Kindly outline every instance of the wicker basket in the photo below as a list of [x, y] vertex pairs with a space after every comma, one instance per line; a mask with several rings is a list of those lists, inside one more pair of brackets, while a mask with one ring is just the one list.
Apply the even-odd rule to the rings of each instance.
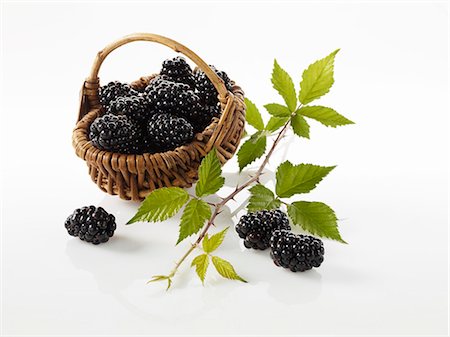
[[[232, 92], [228, 92], [223, 82], [215, 73], [202, 59], [189, 49], [178, 42], [162, 36], [144, 33], [139, 33], [126, 36], [109, 45], [97, 54], [90, 75], [84, 83], [81, 92], [81, 98], [79, 115], [72, 139], [77, 156], [85, 160], [88, 166], [90, 176], [100, 189], [112, 195], [116, 195], [125, 200], [141, 200], [153, 190], [162, 187], [170, 186], [189, 187], [196, 181], [198, 167], [203, 157], [215, 147], [222, 164], [232, 157], [238, 146], [244, 131], [245, 113], [244, 94], [240, 87], [233, 84]], [[135, 155], [114, 153], [100, 150], [92, 145], [88, 137], [89, 127], [96, 117], [104, 112], [100, 105], [98, 96], [99, 82], [98, 73], [102, 63], [109, 53], [121, 46], [134, 41], [148, 41], [162, 44], [182, 53], [194, 62], [209, 78], [218, 92], [218, 96], [221, 106], [221, 114], [220, 119], [215, 118], [211, 124], [201, 133], [196, 134], [191, 143], [163, 153]], [[134, 88], [145, 87], [155, 75], [140, 78], [131, 84]]]

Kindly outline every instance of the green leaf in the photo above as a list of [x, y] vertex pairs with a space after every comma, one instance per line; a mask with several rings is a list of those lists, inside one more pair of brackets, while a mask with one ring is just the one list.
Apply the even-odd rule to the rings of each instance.
[[299, 225], [305, 230], [313, 234], [346, 243], [341, 237], [337, 225], [337, 219], [333, 210], [325, 204], [320, 202], [313, 202], [299, 201], [287, 206], [288, 214], [294, 224]]
[[316, 120], [326, 126], [334, 127], [351, 124], [355, 124], [345, 117], [336, 112], [334, 109], [322, 106], [305, 106], [301, 108], [296, 112], [302, 115]]
[[187, 192], [181, 188], [177, 187], [163, 187], [165, 188], [156, 189], [147, 196], [132, 219], [129, 220], [127, 224], [143, 221], [144, 222], [154, 222], [163, 221], [175, 215], [189, 199], [189, 196]]
[[306, 104], [328, 93], [334, 82], [334, 63], [335, 55], [339, 52], [339, 48], [326, 57], [317, 61], [309, 66], [303, 73], [300, 85], [300, 90], [299, 99], [302, 104]]
[[228, 279], [237, 280], [241, 281], [246, 283], [248, 281], [245, 280], [237, 274], [232, 265], [227, 261], [221, 258], [216, 256], [212, 256], [212, 261], [218, 273], [223, 277]]
[[275, 197], [274, 193], [272, 191], [261, 184], [258, 184], [249, 189], [251, 195], [247, 209], [250, 211], [256, 211], [265, 209], [268, 210], [275, 209], [280, 207], [281, 203], [279, 199]]
[[209, 256], [206, 254], [201, 254], [194, 258], [192, 262], [191, 267], [195, 266], [196, 268], [196, 272], [202, 283], [204, 283], [204, 281], [209, 264]]
[[301, 115], [297, 114], [296, 114], [291, 118], [291, 123], [294, 133], [299, 136], [302, 137], [309, 139], [309, 132], [310, 128], [309, 125], [305, 119]]
[[246, 121], [252, 126], [256, 129], [260, 131], [264, 129], [264, 125], [262, 117], [258, 109], [254, 103], [249, 100], [249, 99], [245, 98], [246, 110]]
[[200, 165], [199, 170], [199, 179], [196, 185], [196, 195], [200, 197], [216, 193], [224, 184], [225, 179], [221, 175], [222, 172], [221, 165], [216, 153], [216, 149], [212, 149], [203, 159]]
[[276, 194], [280, 197], [290, 197], [295, 194], [306, 193], [314, 189], [319, 182], [332, 170], [336, 167], [335, 166], [327, 167], [309, 164], [304, 164], [294, 165], [288, 161], [286, 161], [279, 165], [276, 174]]
[[203, 249], [206, 253], [210, 253], [217, 249], [222, 243], [226, 235], [227, 231], [230, 228], [228, 227], [226, 228], [220, 232], [215, 234], [210, 237], [209, 237], [207, 233], [202, 242], [203, 248]]
[[294, 84], [291, 78], [287, 72], [283, 69], [282, 69], [275, 59], [274, 62], [274, 66], [272, 74], [272, 79], [271, 79], [273, 86], [283, 98], [291, 112], [295, 111], [297, 104], [297, 99]]
[[288, 107], [275, 103], [272, 103], [270, 104], [263, 105], [266, 109], [272, 116], [277, 117], [289, 117], [291, 114], [291, 112]]
[[283, 126], [289, 119], [290, 118], [284, 117], [280, 117], [282, 118], [272, 116], [268, 122], [265, 128], [267, 131], [272, 132], [276, 131], [277, 130]]
[[253, 135], [246, 141], [244, 143], [240, 148], [237, 155], [238, 157], [238, 161], [240, 170], [241, 172], [243, 168], [262, 156], [266, 149], [266, 138], [265, 134], [261, 132], [258, 132]]
[[187, 237], [198, 232], [202, 228], [204, 224], [211, 216], [211, 210], [209, 205], [204, 201], [199, 199], [193, 198], [186, 206], [184, 210], [182, 215], [181, 220], [179, 231], [179, 237], [177, 243], [179, 243]]

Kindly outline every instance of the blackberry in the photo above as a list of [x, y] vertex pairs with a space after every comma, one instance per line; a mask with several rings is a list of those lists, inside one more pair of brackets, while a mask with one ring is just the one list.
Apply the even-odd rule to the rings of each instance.
[[65, 221], [65, 226], [70, 236], [78, 237], [82, 240], [95, 244], [107, 242], [111, 236], [112, 237], [116, 228], [115, 217], [107, 212], [101, 207], [96, 208], [95, 206], [87, 206], [75, 210]]
[[90, 127], [89, 137], [93, 145], [99, 149], [109, 151], [126, 154], [135, 153], [139, 153], [140, 149], [139, 145], [141, 134], [140, 130], [133, 122], [129, 120], [127, 116], [107, 114], [100, 117], [96, 118]]
[[144, 122], [152, 112], [148, 109], [148, 101], [144, 96], [140, 95], [135, 95], [131, 96], [119, 97], [111, 101], [107, 109], [107, 113], [115, 115], [124, 115], [130, 118], [134, 121], [138, 123]]
[[162, 65], [162, 70], [161, 68], [160, 74], [169, 77], [172, 81], [189, 85], [191, 88], [195, 88], [195, 79], [191, 68], [184, 58], [179, 56], [172, 59], [165, 60]]
[[185, 84], [172, 82], [164, 79], [156, 79], [154, 83], [151, 82], [145, 91], [149, 104], [150, 109], [152, 109], [157, 113], [168, 113], [185, 118], [189, 118], [195, 111], [199, 103], [199, 98], [189, 86]]
[[213, 105], [203, 106], [199, 105], [198, 107], [191, 115], [189, 120], [190, 120], [194, 128], [194, 132], [200, 132], [204, 130], [212, 121], [213, 117], [220, 117], [221, 111], [220, 106], [217, 104]]
[[158, 114], [151, 117], [148, 123], [147, 131], [148, 141], [156, 146], [159, 151], [165, 151], [172, 150], [191, 141], [194, 135], [192, 125], [183, 118], [170, 115], [171, 114]]
[[[217, 92], [215, 88], [212, 83], [203, 71], [199, 70], [195, 73], [196, 93], [205, 104], [213, 105], [218, 103]], [[209, 65], [212, 69], [224, 82], [227, 90], [231, 91], [232, 87], [230, 78], [228, 76], [225, 72], [218, 70], [213, 66]]]
[[244, 239], [244, 245], [246, 248], [250, 248], [263, 250], [268, 248], [273, 231], [281, 229], [291, 230], [291, 228], [286, 214], [280, 210], [260, 210], [262, 211], [252, 212], [242, 216], [235, 228], [240, 238]]
[[275, 230], [270, 241], [271, 254], [270, 254], [275, 264], [282, 267], [287, 268], [294, 272], [300, 271], [301, 272], [320, 266], [324, 259], [324, 248], [321, 240], [308, 235], [296, 235], [285, 230]]
[[120, 97], [128, 96], [132, 95], [136, 95], [139, 93], [128, 84], [119, 82], [120, 81], [109, 82], [107, 85], [102, 86], [99, 90], [100, 103], [106, 110], [108, 107], [110, 102]]

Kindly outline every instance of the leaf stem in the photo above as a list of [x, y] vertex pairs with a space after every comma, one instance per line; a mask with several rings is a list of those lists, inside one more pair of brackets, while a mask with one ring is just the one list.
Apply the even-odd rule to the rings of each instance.
[[235, 196], [248, 187], [254, 183], [257, 182], [262, 173], [264, 169], [268, 163], [276, 148], [284, 136], [288, 128], [290, 122], [290, 118], [284, 125], [278, 134], [271, 147], [260, 166], [256, 172], [252, 177], [242, 184], [237, 186], [234, 191], [227, 196], [222, 199], [219, 203], [212, 205], [214, 208], [213, 212], [210, 218], [199, 235], [197, 239], [180, 259], [176, 263], [174, 267], [168, 276], [171, 279], [176, 273], [181, 265], [185, 260], [199, 245], [205, 236], [212, 225], [213, 225], [216, 218], [221, 211], [225, 204], [234, 199]]

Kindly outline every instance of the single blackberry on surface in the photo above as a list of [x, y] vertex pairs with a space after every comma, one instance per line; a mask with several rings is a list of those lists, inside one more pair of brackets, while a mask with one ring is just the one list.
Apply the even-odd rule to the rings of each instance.
[[135, 125], [127, 116], [107, 114], [97, 118], [90, 126], [89, 138], [94, 146], [102, 150], [126, 154], [139, 153], [140, 149], [139, 143], [141, 137], [140, 128]]
[[101, 207], [96, 208], [95, 206], [87, 206], [75, 210], [65, 221], [65, 226], [70, 236], [78, 237], [82, 240], [95, 244], [105, 243], [112, 237], [116, 228], [115, 217], [107, 212]]
[[150, 109], [152, 109], [157, 113], [168, 113], [189, 119], [199, 104], [199, 98], [187, 84], [171, 82], [163, 79], [159, 80], [157, 78], [155, 83], [150, 82], [145, 91], [149, 104]]
[[273, 231], [281, 229], [290, 230], [291, 228], [286, 214], [280, 210], [260, 210], [262, 211], [252, 212], [242, 216], [235, 228], [240, 238], [244, 239], [244, 245], [246, 248], [250, 248], [263, 250], [268, 248]]
[[[217, 91], [212, 83], [203, 71], [199, 70], [194, 74], [196, 85], [196, 93], [204, 103], [211, 105], [217, 104], [218, 100], [217, 95], [218, 95]], [[231, 81], [227, 74], [223, 71], [218, 70], [213, 66], [209, 65], [215, 72], [224, 82], [227, 90], [231, 91], [232, 88]]]
[[295, 234], [285, 230], [275, 230], [270, 241], [271, 254], [270, 254], [275, 264], [282, 267], [287, 268], [294, 272], [300, 271], [301, 272], [320, 266], [324, 259], [324, 248], [321, 240], [307, 235], [295, 235]]
[[168, 59], [163, 62], [162, 67], [160, 74], [169, 77], [172, 81], [186, 84], [193, 88], [195, 87], [195, 79], [193, 75], [191, 67], [189, 65], [183, 57], [179, 56], [172, 59]]
[[157, 147], [159, 151], [165, 151], [172, 150], [191, 141], [194, 135], [192, 125], [186, 120], [184, 118], [173, 116], [169, 114], [158, 114], [151, 117], [148, 123], [147, 132], [148, 142]]
[[107, 109], [107, 113], [115, 115], [124, 115], [130, 118], [134, 121], [138, 123], [145, 121], [153, 112], [149, 110], [147, 98], [142, 95], [133, 95], [131, 96], [119, 97], [111, 101]]
[[106, 110], [108, 107], [110, 102], [120, 97], [129, 96], [138, 94], [138, 92], [132, 88], [129, 84], [118, 82], [120, 81], [109, 82], [107, 85], [102, 86], [99, 90], [100, 103]]

